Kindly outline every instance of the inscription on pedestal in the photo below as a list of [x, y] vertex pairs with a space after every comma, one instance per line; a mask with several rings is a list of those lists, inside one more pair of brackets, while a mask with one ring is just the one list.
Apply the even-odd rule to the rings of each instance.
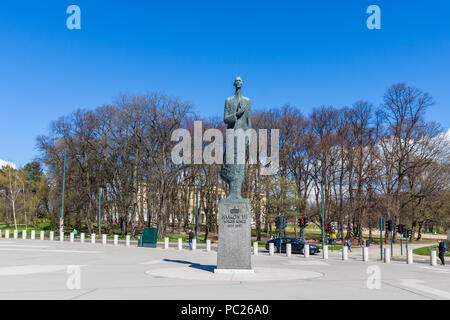
[[219, 233], [218, 256], [217, 269], [224, 269], [247, 270], [251, 270], [251, 252], [250, 248], [251, 236], [251, 221], [249, 199], [230, 200], [222, 199], [219, 205]]

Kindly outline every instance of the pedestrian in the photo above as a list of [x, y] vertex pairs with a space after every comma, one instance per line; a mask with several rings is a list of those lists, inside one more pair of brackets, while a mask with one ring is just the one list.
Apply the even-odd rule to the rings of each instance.
[[438, 243], [439, 257], [441, 261], [441, 265], [445, 265], [445, 253], [447, 248], [447, 244], [446, 241], [441, 241], [443, 240], [438, 239]]
[[78, 232], [75, 228], [74, 229], [73, 231], [74, 237], [76, 239]]
[[351, 248], [351, 244], [350, 240], [348, 240], [346, 241], [346, 245], [347, 247], [349, 252], [352, 252]]
[[192, 242], [194, 238], [194, 233], [192, 229], [191, 229], [189, 233], [189, 246], [192, 251]]

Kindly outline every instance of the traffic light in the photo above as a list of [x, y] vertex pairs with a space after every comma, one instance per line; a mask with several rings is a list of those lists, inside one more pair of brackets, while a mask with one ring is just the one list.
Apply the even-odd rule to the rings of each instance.
[[406, 235], [407, 237], [411, 237], [412, 231], [411, 229], [410, 229], [406, 231]]
[[388, 231], [392, 231], [393, 229], [393, 222], [390, 218], [390, 220], [386, 221], [386, 228]]
[[332, 224], [329, 224], [329, 232], [330, 234], [334, 232], [334, 229]]
[[396, 232], [400, 234], [402, 234], [402, 225], [397, 225], [396, 228]]
[[403, 224], [401, 224], [401, 234], [405, 234], [406, 232], [406, 226]]
[[298, 226], [302, 228], [305, 228], [307, 225], [307, 219], [304, 217], [300, 217], [302, 218], [298, 218]]
[[287, 221], [286, 217], [283, 217], [283, 229], [285, 229], [287, 225]]
[[280, 226], [280, 218], [278, 215], [275, 220], [276, 228], [279, 228]]

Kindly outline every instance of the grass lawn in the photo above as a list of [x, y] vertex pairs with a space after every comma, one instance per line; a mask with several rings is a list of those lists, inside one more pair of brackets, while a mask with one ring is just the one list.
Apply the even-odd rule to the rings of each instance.
[[[436, 251], [438, 255], [438, 247], [437, 245], [433, 245], [431, 246], [414, 249], [413, 252], [414, 253], [419, 255], [428, 256], [430, 255], [430, 251]], [[445, 252], [445, 256], [450, 256], [450, 252], [448, 250]]]

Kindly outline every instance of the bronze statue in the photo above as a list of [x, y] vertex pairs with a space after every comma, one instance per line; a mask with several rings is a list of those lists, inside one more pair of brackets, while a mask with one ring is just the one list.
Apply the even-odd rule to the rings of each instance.
[[[236, 90], [234, 96], [227, 98], [225, 103], [224, 116], [224, 123], [227, 124], [227, 129], [241, 129], [245, 131], [251, 128], [251, 118], [250, 99], [241, 95], [241, 90], [243, 83], [241, 77], [236, 77], [234, 84]], [[224, 159], [221, 170], [220, 176], [229, 186], [229, 194], [228, 199], [242, 199], [241, 190], [245, 172], [245, 164], [237, 164], [237, 146], [234, 149], [234, 162], [230, 164], [226, 162], [226, 152], [224, 152]], [[248, 140], [245, 140], [246, 146], [248, 145]], [[235, 142], [228, 142], [234, 146]]]

